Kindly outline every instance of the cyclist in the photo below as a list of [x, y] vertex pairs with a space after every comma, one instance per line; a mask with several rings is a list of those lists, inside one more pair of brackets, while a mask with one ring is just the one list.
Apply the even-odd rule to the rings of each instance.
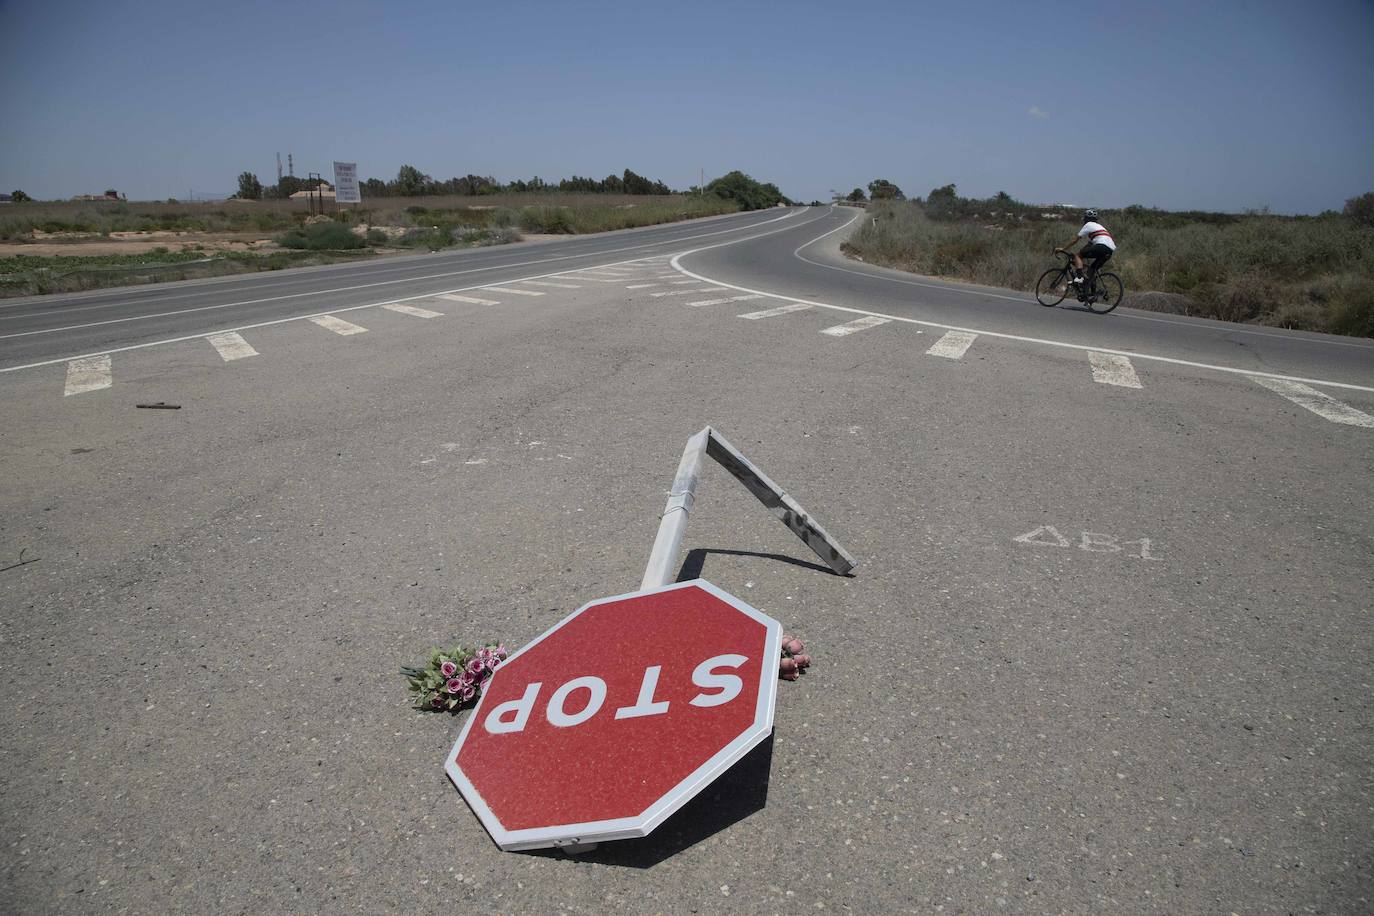
[[[1081, 298], [1084, 290], [1092, 289], [1093, 280], [1102, 265], [1112, 258], [1117, 246], [1109, 231], [1098, 221], [1099, 215], [1095, 209], [1088, 209], [1083, 212], [1084, 225], [1078, 232], [1075, 238], [1061, 247], [1055, 249], [1056, 253], [1063, 252], [1071, 254], [1074, 262], [1076, 275], [1071, 283], [1078, 286]], [[1086, 239], [1088, 244], [1079, 252], [1067, 252], [1068, 248], [1082, 239]], [[1091, 259], [1086, 278], [1084, 274], [1084, 259]]]

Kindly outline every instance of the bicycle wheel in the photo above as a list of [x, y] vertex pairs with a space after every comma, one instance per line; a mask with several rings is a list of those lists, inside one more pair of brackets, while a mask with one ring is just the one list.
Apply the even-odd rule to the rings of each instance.
[[1043, 273], [1037, 282], [1035, 290], [1036, 300], [1043, 306], [1053, 306], [1063, 301], [1068, 291], [1068, 285], [1069, 273], [1067, 268], [1051, 268]]
[[1096, 288], [1088, 303], [1090, 309], [1094, 312], [1100, 314], [1107, 314], [1119, 305], [1124, 291], [1120, 277], [1112, 273], [1099, 273], [1095, 282]]

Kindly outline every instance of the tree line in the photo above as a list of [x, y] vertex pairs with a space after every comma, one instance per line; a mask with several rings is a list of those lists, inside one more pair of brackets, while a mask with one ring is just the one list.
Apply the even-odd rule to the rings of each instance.
[[[661, 181], [651, 180], [626, 168], [621, 175], [610, 175], [603, 179], [575, 176], [553, 183], [536, 176], [528, 180], [518, 179], [503, 183], [490, 176], [467, 175], [439, 181], [408, 164], [402, 165], [393, 181], [369, 178], [361, 183], [360, 190], [365, 197], [479, 196], [507, 193], [598, 193], [636, 195], [670, 195], [678, 193]], [[737, 201], [742, 209], [751, 210], [791, 203], [773, 183], [760, 182], [740, 171], [736, 170], [715, 179], [702, 188], [694, 186], [686, 193], [710, 195]], [[275, 186], [264, 186], [254, 173], [246, 171], [238, 176], [237, 198], [253, 200], [288, 198], [297, 191], [314, 189], [323, 179], [304, 179], [284, 175]]]

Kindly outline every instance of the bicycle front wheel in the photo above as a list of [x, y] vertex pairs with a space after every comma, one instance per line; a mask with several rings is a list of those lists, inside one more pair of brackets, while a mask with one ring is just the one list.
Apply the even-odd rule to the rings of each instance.
[[1096, 294], [1089, 300], [1089, 308], [1096, 313], [1101, 314], [1109, 313], [1119, 305], [1124, 292], [1123, 285], [1119, 277], [1111, 273], [1100, 273], [1096, 279]]
[[1066, 297], [1068, 290], [1069, 271], [1065, 268], [1051, 268], [1041, 275], [1036, 285], [1035, 292], [1037, 301], [1043, 306], [1054, 306], [1061, 302]]

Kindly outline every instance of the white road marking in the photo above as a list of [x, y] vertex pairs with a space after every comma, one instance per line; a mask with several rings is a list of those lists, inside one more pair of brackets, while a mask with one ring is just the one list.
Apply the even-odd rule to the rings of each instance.
[[753, 320], [764, 319], [808, 309], [812, 307], [809, 303], [794, 302], [789, 304], [766, 310], [738, 315], [738, 317]]
[[575, 284], [554, 282], [541, 280], [524, 280], [526, 281], [519, 281], [529, 285], [567, 289], [578, 289], [581, 287]]
[[563, 280], [568, 280], [573, 279], [586, 282], [617, 283], [623, 282], [624, 278], [617, 278], [619, 279], [585, 276], [580, 274], [576, 274], [572, 276], [558, 275], [554, 275], [556, 279]]
[[697, 287], [697, 288], [655, 292], [648, 294], [652, 297], [656, 298], [685, 295], [693, 295], [708, 291], [710, 287], [703, 288]]
[[399, 304], [385, 304], [382, 308], [392, 311], [422, 318], [442, 317], [443, 313], [407, 305]]
[[976, 339], [977, 335], [965, 332], [951, 331], [945, 334], [932, 346], [927, 350], [925, 354], [956, 360], [961, 359], [971, 345]]
[[1143, 387], [1129, 359], [1123, 355], [1090, 351], [1088, 355], [1092, 368], [1094, 381], [1103, 384], [1139, 389]]
[[72, 360], [68, 363], [64, 396], [72, 395], [112, 387], [112, 362], [110, 356], [104, 355]]
[[697, 301], [688, 303], [689, 306], [696, 307], [708, 306], [737, 301], [746, 301], [766, 298], [761, 295], [754, 294], [752, 295], [743, 295], [724, 298]]
[[[457, 271], [419, 277], [256, 299], [99, 322], [92, 324], [53, 328], [10, 335], [0, 335], [0, 339], [30, 335], [34, 333], [51, 333], [98, 325], [118, 323], [266, 302], [320, 295], [328, 293], [502, 269], [588, 257], [584, 253]], [[39, 361], [0, 368], [0, 374], [45, 367], [94, 357], [164, 346], [208, 337], [216, 333], [250, 330], [303, 320], [312, 320], [320, 315], [298, 315], [267, 320], [216, 331], [198, 333], [78, 354], [72, 354]], [[804, 212], [805, 208], [790, 210], [782, 216], [745, 226], [597, 252], [601, 255], [678, 243], [692, 239], [756, 229], [769, 224], [785, 220]], [[436, 294], [431, 292], [380, 302], [371, 302], [332, 310], [338, 314], [391, 304], [433, 298]], [[532, 279], [577, 279], [563, 276], [568, 270], [513, 279], [505, 282], [521, 282]], [[459, 292], [481, 289], [480, 285], [456, 288], [447, 292]], [[773, 234], [790, 226], [749, 237], [755, 238]], [[705, 218], [712, 221], [726, 217]], [[627, 260], [611, 264], [632, 263]], [[601, 280], [600, 282], [621, 282], [614, 280]], [[1, 309], [12, 304], [0, 304]], [[661, 255], [666, 260], [673, 256]], [[202, 295], [198, 292], [187, 296]]]
[[310, 321], [339, 335], [347, 336], [367, 332], [366, 328], [331, 315], [309, 316]]
[[1297, 382], [1275, 378], [1258, 377], [1254, 380], [1261, 385], [1279, 394], [1290, 401], [1330, 421], [1341, 424], [1374, 429], [1374, 417], [1350, 406], [1308, 386]]
[[641, 284], [626, 285], [625, 289], [637, 289], [650, 288], [662, 285], [658, 283], [643, 283]]
[[[945, 330], [961, 331], [994, 338], [1088, 352], [1112, 353], [1130, 358], [1240, 375], [1256, 379], [1265, 378], [1365, 392], [1374, 393], [1374, 386], [1287, 375], [1206, 363], [1147, 353], [1111, 350], [1099, 347], [1056, 340], [951, 325], [810, 300], [796, 299], [799, 303], [845, 313], [881, 317], [892, 321]], [[720, 287], [778, 298], [790, 298], [777, 293], [716, 280], [689, 270], [681, 265], [682, 258], [729, 243], [724, 243], [692, 249], [674, 256], [670, 262], [680, 274], [715, 284]], [[842, 226], [800, 246], [799, 250], [846, 226]], [[787, 231], [794, 227], [785, 227], [771, 232]]]
[[874, 327], [889, 323], [888, 319], [875, 316], [867, 316], [842, 324], [822, 329], [820, 333], [836, 337], [841, 337]]
[[700, 281], [689, 279], [678, 279], [670, 281], [668, 285], [675, 285], [698, 284]]
[[456, 302], [488, 306], [492, 306], [501, 304], [499, 301], [475, 297], [464, 296], [455, 294], [440, 294], [437, 298]]
[[235, 332], [228, 332], [207, 337], [208, 342], [215, 348], [225, 362], [259, 355], [257, 351], [239, 334]]
[[483, 288], [484, 290], [494, 292], [536, 297], [547, 295], [544, 292], [518, 289], [510, 287], [498, 286], [488, 286]]

